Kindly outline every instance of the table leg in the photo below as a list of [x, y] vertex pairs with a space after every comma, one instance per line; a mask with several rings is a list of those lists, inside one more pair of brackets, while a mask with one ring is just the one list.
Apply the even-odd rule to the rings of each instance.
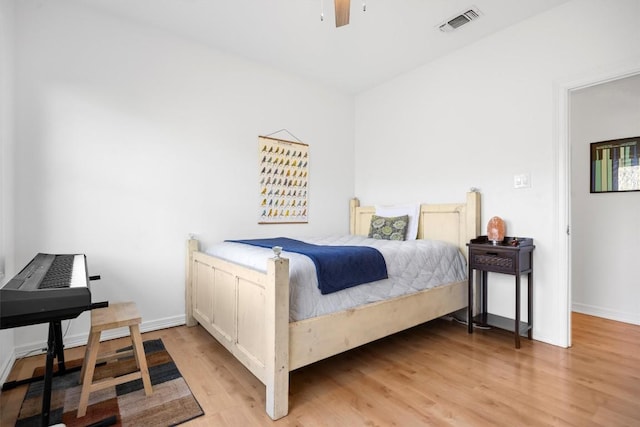
[[519, 332], [520, 326], [520, 286], [521, 282], [519, 273], [516, 277], [516, 285], [515, 294], [516, 292], [515, 301], [515, 346], [518, 350], [520, 347], [520, 336]]
[[474, 299], [473, 284], [474, 286], [473, 279], [473, 269], [469, 265], [468, 272], [468, 307], [467, 314], [468, 332], [469, 334], [473, 333], [473, 313]]
[[528, 314], [527, 312], [528, 318], [528, 339], [531, 340], [532, 338], [533, 313], [533, 270], [533, 268], [528, 275]]
[[483, 322], [486, 322], [486, 319], [488, 311], [488, 295], [487, 291], [488, 273], [487, 271], [482, 271], [480, 276], [480, 280], [481, 284], [480, 283], [481, 290], [479, 291], [480, 295], [482, 311]]

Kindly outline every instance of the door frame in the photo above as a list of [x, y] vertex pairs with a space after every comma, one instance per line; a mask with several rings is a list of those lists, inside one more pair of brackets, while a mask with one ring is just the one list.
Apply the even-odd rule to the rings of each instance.
[[561, 297], [560, 306], [563, 311], [560, 318], [565, 318], [564, 340], [563, 344], [566, 348], [572, 345], [572, 329], [571, 315], [572, 311], [571, 252], [571, 145], [570, 123], [571, 92], [585, 88], [640, 74], [640, 64], [637, 60], [610, 66], [605, 69], [589, 72], [556, 84], [557, 107], [556, 116], [557, 174], [556, 178], [557, 182], [556, 206], [557, 210], [556, 225], [556, 245], [559, 255], [558, 284], [561, 288]]

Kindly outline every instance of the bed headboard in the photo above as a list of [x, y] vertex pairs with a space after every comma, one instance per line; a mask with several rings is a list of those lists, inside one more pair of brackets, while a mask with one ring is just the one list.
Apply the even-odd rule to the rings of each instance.
[[[418, 232], [418, 239], [433, 239], [446, 241], [457, 245], [466, 257], [466, 243], [480, 234], [480, 192], [467, 192], [465, 203], [443, 204], [421, 204]], [[358, 235], [368, 235], [372, 215], [376, 212], [374, 206], [360, 207], [358, 199], [353, 198], [350, 204], [350, 233]]]

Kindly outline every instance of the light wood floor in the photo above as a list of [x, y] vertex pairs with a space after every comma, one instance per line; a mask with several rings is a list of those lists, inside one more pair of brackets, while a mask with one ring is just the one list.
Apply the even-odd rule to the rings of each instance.
[[[264, 387], [200, 327], [179, 327], [143, 334], [143, 339], [161, 338], [207, 415], [189, 422], [189, 426], [386, 426], [454, 425], [463, 426], [640, 426], [640, 327], [577, 314], [573, 314], [573, 348], [565, 349], [525, 339], [520, 350], [514, 350], [512, 336], [502, 331], [480, 331], [468, 336], [465, 325], [437, 320], [298, 370], [291, 374], [290, 415], [274, 423], [264, 413]], [[14, 425], [26, 387], [1, 393], [2, 427]], [[24, 358], [16, 363], [9, 380], [30, 376], [34, 367], [43, 363], [43, 356]], [[80, 356], [83, 348], [67, 349], [67, 361]], [[106, 342], [107, 347], [117, 348], [123, 344], [122, 339]]]

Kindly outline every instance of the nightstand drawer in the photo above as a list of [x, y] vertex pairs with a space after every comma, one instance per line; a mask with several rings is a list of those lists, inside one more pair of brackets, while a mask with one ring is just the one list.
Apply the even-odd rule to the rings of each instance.
[[471, 264], [471, 268], [484, 270], [485, 271], [505, 273], [515, 273], [517, 269], [516, 253], [512, 252], [485, 250], [472, 250], [470, 262]]

